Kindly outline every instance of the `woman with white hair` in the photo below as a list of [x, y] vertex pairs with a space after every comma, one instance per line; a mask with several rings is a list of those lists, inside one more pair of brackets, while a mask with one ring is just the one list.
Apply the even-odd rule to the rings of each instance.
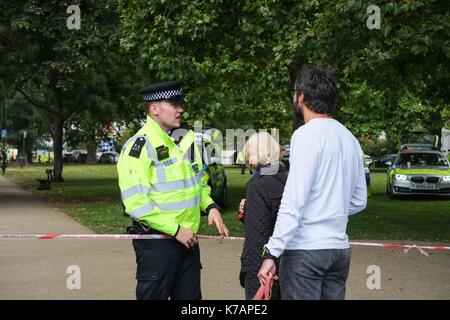
[[[287, 171], [281, 162], [280, 147], [277, 141], [267, 132], [260, 132], [251, 136], [244, 147], [244, 158], [245, 162], [250, 168], [254, 170], [254, 174], [247, 184], [247, 188], [246, 199], [241, 200], [241, 210], [245, 213], [243, 222], [245, 223], [245, 238], [241, 260], [241, 272], [240, 276], [241, 284], [245, 289], [246, 300], [252, 299], [258, 290], [260, 285], [257, 275], [262, 262], [262, 254], [263, 246], [268, 240], [273, 232], [284, 188], [287, 178]], [[272, 288], [272, 299], [280, 299], [280, 291], [278, 281], [275, 281]]]

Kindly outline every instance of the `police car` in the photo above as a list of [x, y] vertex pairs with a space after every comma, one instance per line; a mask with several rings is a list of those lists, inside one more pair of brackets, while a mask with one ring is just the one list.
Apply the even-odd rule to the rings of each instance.
[[227, 196], [227, 180], [225, 171], [222, 164], [216, 163], [210, 164], [204, 164], [205, 174], [209, 175], [208, 176], [208, 184], [211, 188], [211, 197], [215, 202], [218, 205], [222, 208], [226, 208]]
[[215, 131], [211, 129], [205, 128], [201, 134], [197, 134], [197, 144], [201, 141], [203, 157], [204, 174], [208, 177], [207, 183], [211, 188], [211, 197], [217, 205], [219, 205], [222, 209], [226, 207], [227, 201], [227, 177], [223, 166], [220, 162], [220, 158], [216, 157], [215, 150], [213, 146], [215, 142]]
[[450, 196], [450, 163], [442, 152], [435, 149], [432, 145], [426, 144], [408, 144], [402, 146], [394, 161], [393, 166], [388, 169], [387, 176], [386, 193], [390, 198], [400, 195], [429, 195]]

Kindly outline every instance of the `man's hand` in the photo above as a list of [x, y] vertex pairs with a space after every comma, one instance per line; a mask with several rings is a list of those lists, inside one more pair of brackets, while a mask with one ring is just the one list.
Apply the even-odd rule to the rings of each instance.
[[264, 286], [265, 284], [265, 276], [268, 274], [272, 276], [276, 274], [276, 268], [275, 261], [272, 259], [265, 259], [258, 273], [258, 278], [261, 285]]
[[226, 226], [223, 221], [220, 211], [216, 208], [212, 208], [209, 212], [208, 217], [208, 224], [209, 226], [213, 224], [214, 223], [215, 224], [219, 234], [222, 236], [228, 236], [229, 232]]
[[187, 228], [180, 226], [180, 228], [176, 236], [176, 239], [180, 242], [188, 249], [198, 244], [198, 240], [196, 236], [193, 232], [193, 231]]

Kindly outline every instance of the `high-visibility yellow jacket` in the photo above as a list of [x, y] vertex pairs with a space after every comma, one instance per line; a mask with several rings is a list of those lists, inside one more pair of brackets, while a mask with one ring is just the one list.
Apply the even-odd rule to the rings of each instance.
[[207, 207], [215, 203], [210, 196], [210, 188], [206, 183], [208, 178], [203, 175], [203, 168], [201, 156], [198, 147], [195, 142], [195, 133], [189, 129], [178, 145], [173, 140], [151, 117], [147, 116], [147, 122], [123, 147], [117, 165], [120, 190], [126, 213], [136, 220], [145, 224], [151, 228], [170, 235], [175, 235], [180, 225], [190, 229], [194, 232], [198, 232], [200, 225], [200, 210], [206, 211]]

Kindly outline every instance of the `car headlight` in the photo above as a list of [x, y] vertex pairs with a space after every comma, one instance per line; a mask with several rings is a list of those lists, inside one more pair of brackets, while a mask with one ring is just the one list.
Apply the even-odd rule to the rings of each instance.
[[444, 176], [443, 179], [444, 182], [450, 182], [450, 176]]
[[407, 176], [405, 175], [399, 174], [395, 174], [395, 179], [401, 181], [405, 181], [407, 180]]

